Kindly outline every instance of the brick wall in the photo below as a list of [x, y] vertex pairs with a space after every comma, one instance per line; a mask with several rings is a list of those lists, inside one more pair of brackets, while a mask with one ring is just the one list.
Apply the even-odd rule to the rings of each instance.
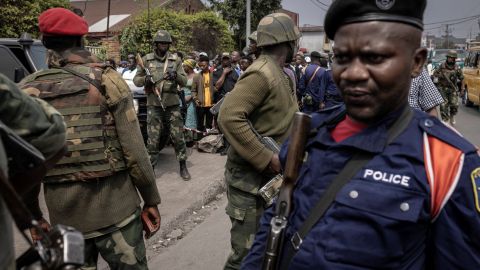
[[118, 40], [117, 36], [113, 37], [107, 38], [102, 38], [101, 43], [102, 41], [102, 47], [103, 45], [106, 49], [107, 51], [107, 59], [112, 58], [114, 59], [117, 64], [118, 64], [121, 59], [120, 58], [120, 44]]

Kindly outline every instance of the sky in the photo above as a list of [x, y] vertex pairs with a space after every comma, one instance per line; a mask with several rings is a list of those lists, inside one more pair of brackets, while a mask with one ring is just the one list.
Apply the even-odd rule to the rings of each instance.
[[[424, 18], [425, 28], [425, 32], [438, 36], [445, 33], [445, 27], [436, 22], [450, 21], [447, 23], [454, 23], [463, 21], [458, 19], [476, 16], [480, 17], [480, 0], [427, 0], [427, 7]], [[332, 0], [282, 0], [282, 5], [284, 9], [290, 10], [300, 14], [300, 25], [308, 24], [317, 25], [323, 25], [323, 21], [326, 13], [324, 10], [331, 4]], [[465, 37], [469, 38], [471, 32], [473, 38], [480, 32], [478, 18], [475, 19], [449, 26], [451, 30], [453, 27], [453, 35], [461, 38]]]

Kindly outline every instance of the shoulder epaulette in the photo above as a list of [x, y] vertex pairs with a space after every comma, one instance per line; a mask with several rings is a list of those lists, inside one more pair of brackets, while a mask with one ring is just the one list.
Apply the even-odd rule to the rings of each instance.
[[146, 55], [145, 56], [145, 60], [151, 60], [155, 59], [154, 54], [155, 53], [150, 53]]
[[476, 151], [476, 147], [467, 140], [456, 130], [453, 127], [443, 124], [438, 118], [426, 116], [423, 118], [419, 119], [419, 124], [421, 129], [425, 131], [428, 135], [432, 136], [458, 149], [464, 153], [470, 153]]

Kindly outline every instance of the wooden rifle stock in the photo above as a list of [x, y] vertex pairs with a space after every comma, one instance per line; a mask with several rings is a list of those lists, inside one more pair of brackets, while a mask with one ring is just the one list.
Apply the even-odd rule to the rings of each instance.
[[291, 200], [295, 184], [298, 177], [300, 167], [303, 161], [304, 151], [310, 128], [311, 116], [303, 113], [297, 112], [294, 117], [292, 129], [289, 143], [285, 168], [283, 173], [284, 179], [276, 205], [276, 214], [271, 221], [271, 227], [265, 253], [262, 269], [267, 270], [277, 269], [278, 257], [281, 253], [284, 232], [287, 226], [287, 220], [291, 210]]

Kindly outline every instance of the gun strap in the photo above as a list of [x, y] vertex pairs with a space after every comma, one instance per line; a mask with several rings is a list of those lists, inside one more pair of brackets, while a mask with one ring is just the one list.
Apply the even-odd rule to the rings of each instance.
[[[337, 194], [348, 181], [364, 166], [375, 157], [374, 153], [363, 151], [354, 154], [352, 158], [347, 163], [339, 174], [334, 179], [321, 198], [312, 209], [309, 215], [296, 233], [295, 232], [289, 242], [291, 245], [287, 244], [285, 253], [286, 255], [280, 267], [281, 270], [288, 269], [290, 263], [293, 257], [299, 249], [304, 239], [313, 227], [320, 219], [334, 200]], [[400, 116], [388, 130], [388, 137], [386, 145], [390, 144], [396, 137], [404, 131], [410, 122], [413, 116], [413, 112], [411, 108], [407, 106]]]
[[[160, 104], [161, 102], [163, 105], [163, 101], [161, 99], [163, 88], [163, 86], [165, 81], [162, 77], [162, 79], [159, 86], [158, 91]], [[165, 56], [166, 58], [164, 63], [163, 74], [162, 76], [165, 76], [165, 73], [167, 69], [168, 63], [168, 54]]]
[[318, 66], [311, 77], [310, 78], [308, 82], [307, 81], [307, 86], [312, 82], [317, 73], [320, 69], [320, 66]]
[[78, 72], [72, 69], [65, 67], [61, 67], [59, 68], [70, 73], [87, 81], [98, 89], [104, 97], [106, 95], [106, 91], [102, 85], [97, 81], [89, 77], [84, 74]]
[[[440, 71], [442, 75], [453, 88], [454, 91], [458, 91], [458, 87], [456, 87], [456, 86], [451, 80], [444, 72], [444, 70], [445, 69], [441, 68], [441, 71]], [[446, 64], [445, 65], [446, 67]], [[455, 67], [454, 68], [455, 70]]]

